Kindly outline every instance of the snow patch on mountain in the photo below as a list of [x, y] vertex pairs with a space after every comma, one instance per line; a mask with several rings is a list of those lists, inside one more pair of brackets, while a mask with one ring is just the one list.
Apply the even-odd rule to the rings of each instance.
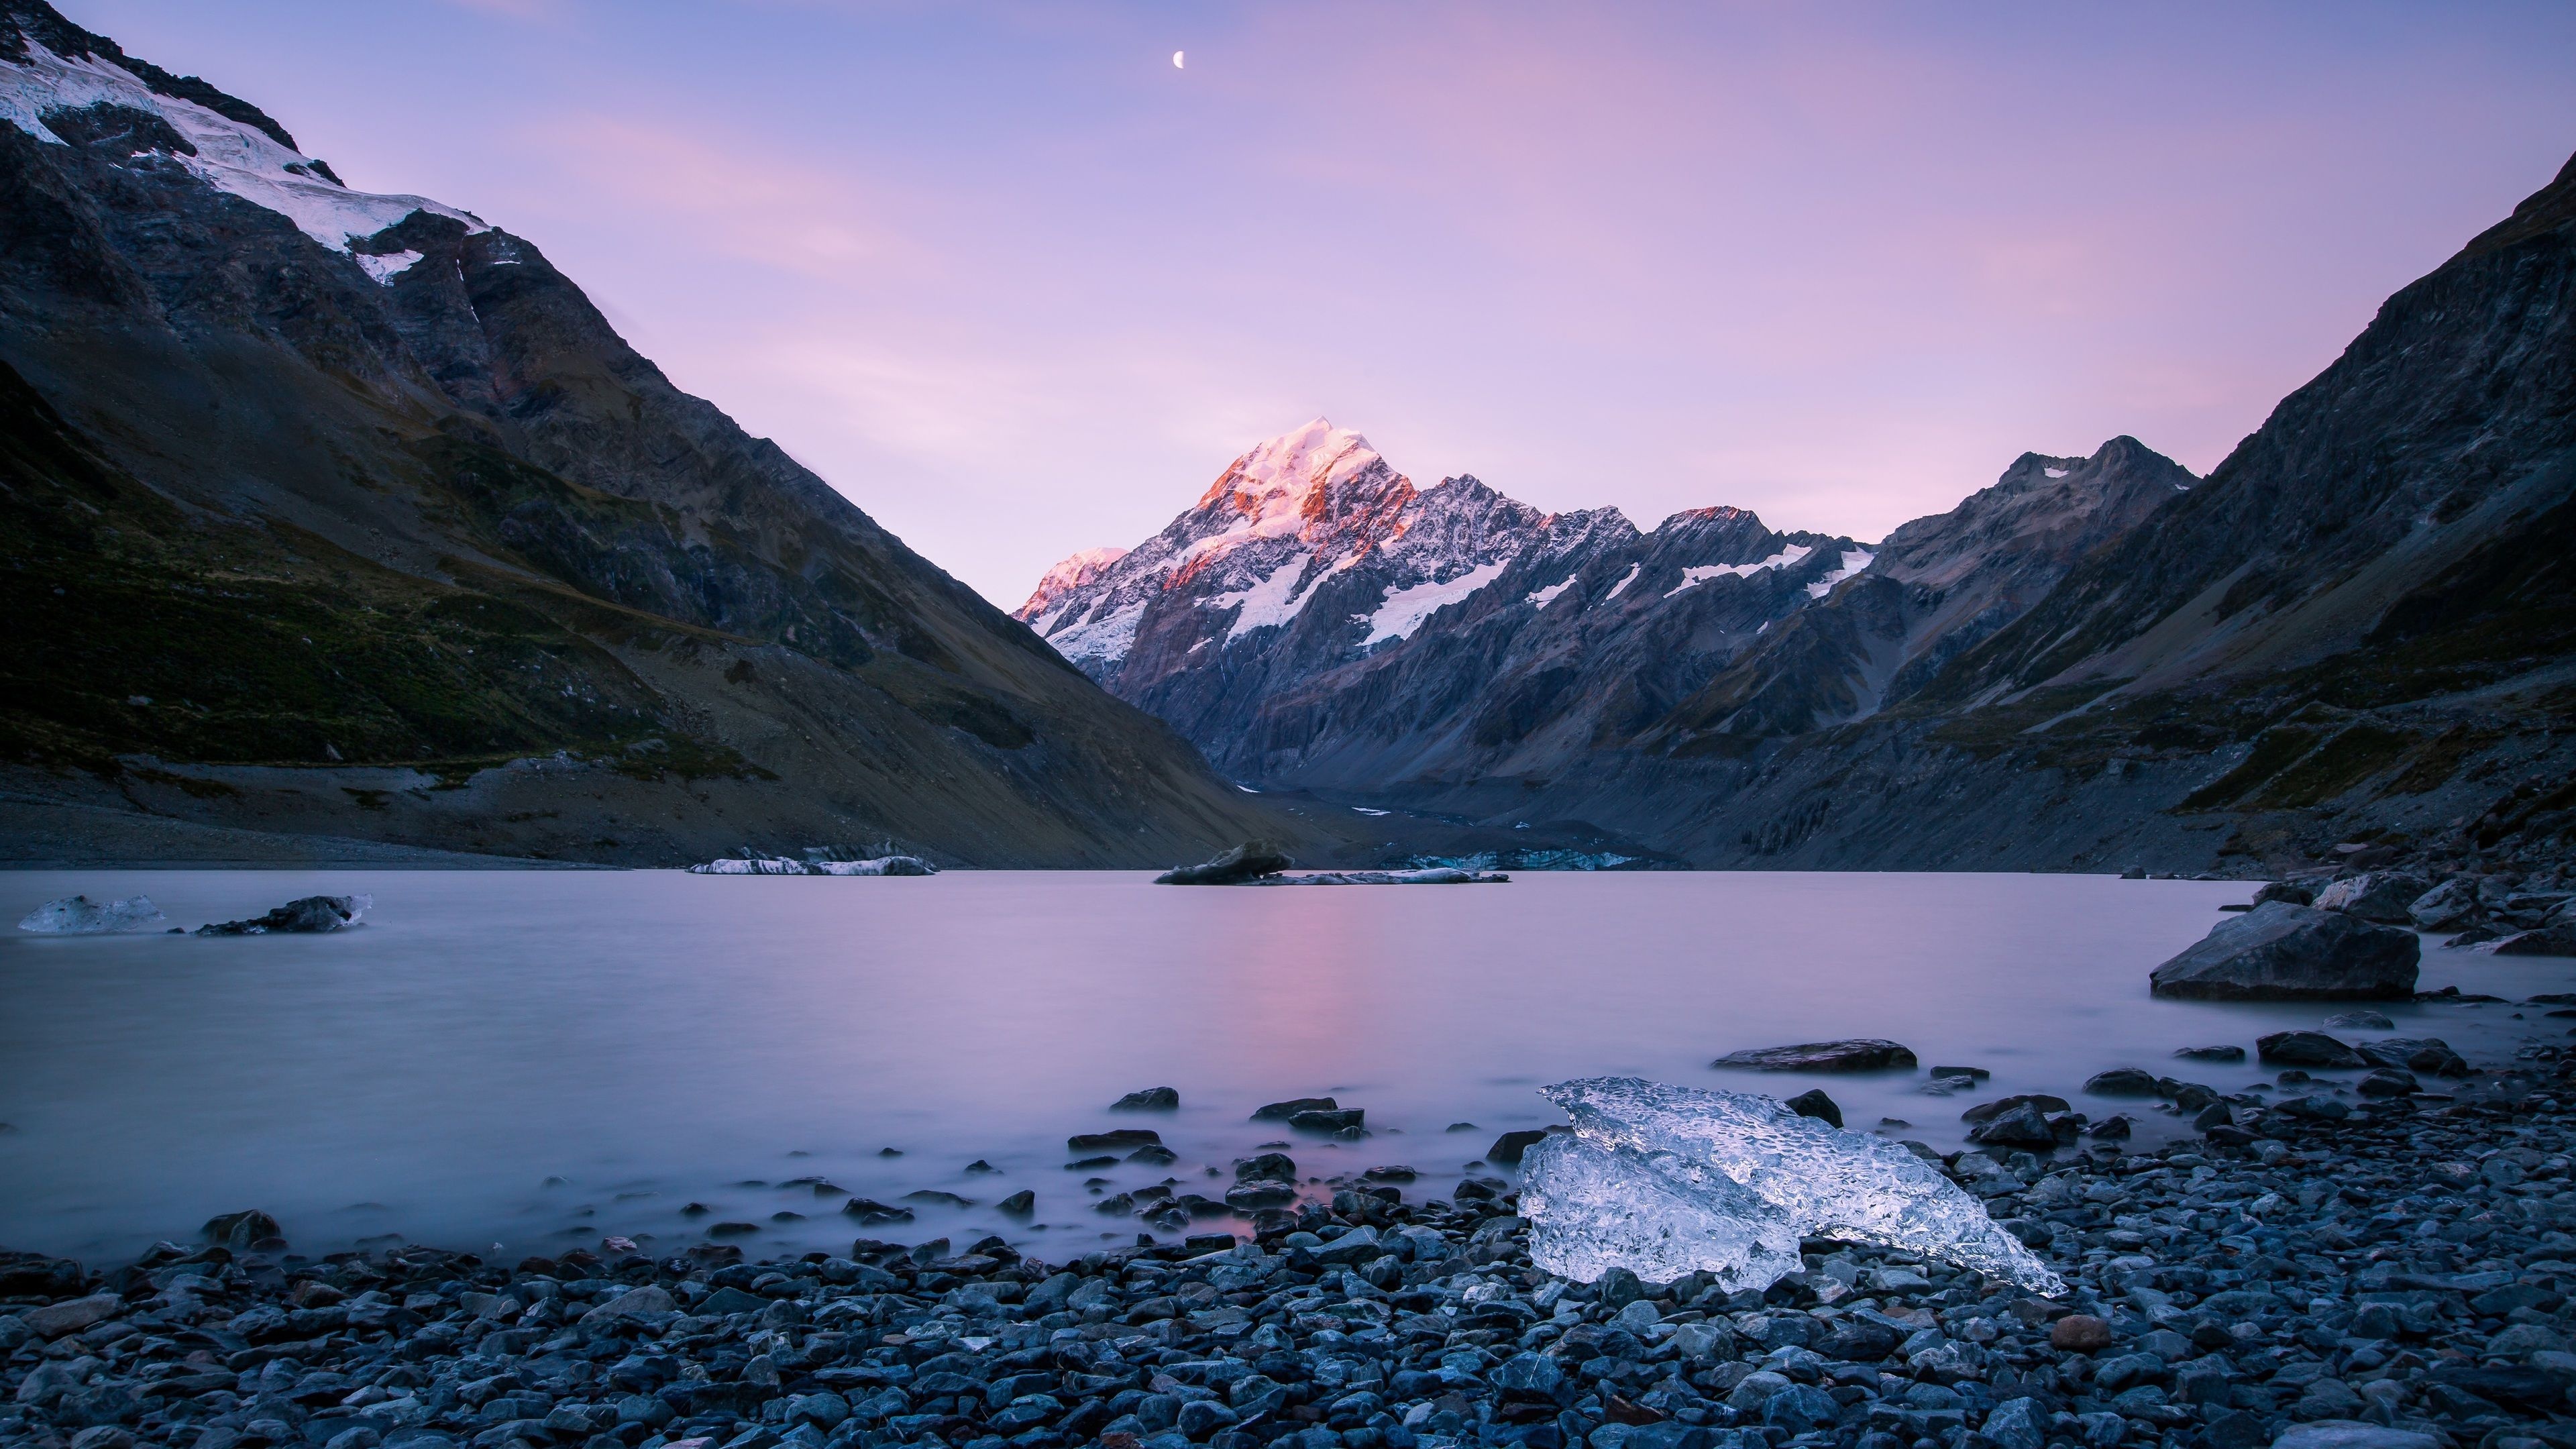
[[1743, 577], [1771, 569], [1790, 567], [1804, 560], [1813, 550], [1807, 545], [1788, 545], [1783, 551], [1752, 563], [1732, 565], [1696, 566], [1684, 568], [1682, 582], [1664, 595], [1668, 598], [1715, 578], [1729, 576]]
[[1202, 608], [1237, 608], [1239, 612], [1218, 640], [1222, 644], [1238, 634], [1265, 627], [1282, 627], [1294, 620], [1317, 589], [1335, 570], [1327, 568], [1302, 590], [1296, 588], [1300, 577], [1313, 561], [1313, 554], [1299, 553], [1248, 589], [1217, 595], [1203, 601]]
[[1571, 575], [1556, 584], [1539, 589], [1526, 596], [1526, 601], [1543, 610], [1556, 598], [1575, 583], [1578, 575]]
[[1839, 567], [1806, 586], [1809, 597], [1819, 599], [1825, 597], [1840, 582], [1869, 567], [1874, 560], [1874, 553], [1864, 550], [1848, 550], [1841, 553]]
[[1133, 645], [1146, 604], [1140, 601], [1046, 636], [1049, 643], [1068, 660], [1079, 665], [1088, 659], [1113, 664], [1123, 660]]
[[1631, 564], [1629, 569], [1604, 597], [1605, 602], [1616, 599], [1636, 580], [1642, 568], [1642, 561]]
[[419, 196], [354, 192], [315, 175], [312, 160], [258, 130], [191, 101], [155, 93], [146, 83], [123, 68], [90, 55], [67, 60], [27, 36], [27, 62], [0, 62], [0, 115], [43, 143], [68, 144], [42, 120], [50, 110], [75, 110], [103, 103], [159, 115], [196, 150], [171, 159], [212, 186], [282, 215], [323, 246], [347, 254], [351, 240], [372, 236], [420, 210], [461, 221], [473, 233], [490, 229], [478, 217]]
[[1408, 637], [1439, 609], [1467, 598], [1498, 578], [1510, 565], [1507, 559], [1478, 567], [1445, 582], [1431, 582], [1390, 591], [1379, 609], [1367, 618], [1372, 630], [1363, 641], [1363, 647], [1373, 647], [1385, 641]]
[[411, 249], [394, 253], [373, 255], [357, 254], [354, 259], [380, 285], [391, 286], [395, 278], [422, 259], [423, 254]]

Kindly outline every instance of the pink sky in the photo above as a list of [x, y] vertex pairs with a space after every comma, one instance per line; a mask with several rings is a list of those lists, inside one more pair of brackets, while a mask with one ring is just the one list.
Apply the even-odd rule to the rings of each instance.
[[779, 443], [927, 555], [1008, 607], [1062, 554], [1150, 535], [1252, 442], [1321, 414], [1361, 431], [1421, 485], [1460, 471], [1546, 509], [1616, 504], [1645, 526], [1682, 507], [1736, 503], [1775, 525], [1872, 537], [1987, 484], [2022, 450], [2079, 454], [2124, 431], [2204, 472], [2363, 327], [2378, 304], [2546, 181], [2576, 145], [2576, 9], [2562, 5], [1745, 6], [668, 3], [506, 0], [353, 7], [340, 0], [67, 0], [66, 13], [160, 65], [200, 75], [266, 108], [356, 187], [432, 195], [536, 241], [673, 379]]

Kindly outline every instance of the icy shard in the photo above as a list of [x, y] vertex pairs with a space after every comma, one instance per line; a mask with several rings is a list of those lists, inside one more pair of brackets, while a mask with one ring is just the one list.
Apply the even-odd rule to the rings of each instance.
[[145, 930], [166, 921], [162, 912], [145, 896], [119, 899], [103, 904], [90, 901], [84, 894], [45, 903], [18, 922], [21, 931], [50, 934], [98, 934]]
[[2063, 1281], [1936, 1168], [1894, 1143], [1796, 1115], [1771, 1097], [1683, 1088], [1632, 1078], [1592, 1078], [1560, 1083], [1540, 1093], [1567, 1112], [1575, 1130], [1532, 1146], [1524, 1160], [1521, 1213], [1532, 1222], [1532, 1260], [1546, 1272], [1590, 1282], [1612, 1267], [1626, 1267], [1648, 1281], [1665, 1282], [1692, 1271], [1710, 1271], [1729, 1289], [1761, 1289], [1799, 1267], [1801, 1238], [1830, 1238], [1893, 1248], [1945, 1260], [2053, 1297], [2066, 1291]]

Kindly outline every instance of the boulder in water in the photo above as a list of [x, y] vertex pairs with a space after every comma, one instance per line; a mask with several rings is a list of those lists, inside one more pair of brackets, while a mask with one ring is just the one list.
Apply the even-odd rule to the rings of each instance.
[[1128, 1111], [1154, 1111], [1177, 1110], [1180, 1104], [1177, 1088], [1163, 1086], [1144, 1089], [1126, 1094], [1114, 1103], [1111, 1110]]
[[2289, 1031], [2266, 1035], [2258, 1039], [2257, 1048], [2260, 1060], [2274, 1065], [2336, 1069], [2360, 1068], [2369, 1064], [2366, 1058], [2350, 1046], [2324, 1033], [2312, 1031]]
[[200, 1230], [209, 1242], [231, 1248], [247, 1250], [283, 1242], [282, 1228], [276, 1219], [263, 1211], [254, 1209], [219, 1215], [207, 1221]]
[[1844, 1127], [1844, 1118], [1838, 1105], [1821, 1089], [1812, 1089], [1784, 1100], [1783, 1105], [1797, 1115], [1821, 1120], [1837, 1128]]
[[102, 934], [146, 930], [165, 922], [167, 918], [145, 895], [98, 903], [82, 895], [47, 902], [18, 922], [21, 931], [44, 934]]
[[1330, 1111], [1338, 1108], [1337, 1099], [1328, 1096], [1290, 1099], [1264, 1105], [1251, 1114], [1251, 1121], [1287, 1121], [1300, 1113], [1315, 1110]]
[[355, 925], [373, 902], [369, 895], [313, 896], [292, 901], [257, 918], [207, 924], [195, 931], [198, 936], [239, 936], [292, 933], [327, 933]]
[[2320, 910], [2339, 911], [2365, 920], [2392, 925], [2411, 924], [2410, 908], [2430, 891], [2430, 882], [2415, 874], [2394, 870], [2367, 872], [2333, 882], [2317, 895], [2314, 905]]
[[2412, 931], [2366, 923], [2352, 914], [2274, 902], [2217, 924], [2204, 940], [2155, 968], [2150, 977], [2152, 994], [2184, 999], [2259, 1000], [2403, 999], [2413, 995], [2421, 947]]
[[1196, 865], [1177, 867], [1157, 877], [1154, 883], [1180, 885], [1226, 885], [1247, 883], [1289, 869], [1295, 863], [1282, 847], [1268, 841], [1252, 841], [1232, 848], [1210, 860]]
[[2140, 1097], [2158, 1096], [2158, 1079], [2152, 1074], [2135, 1067], [2121, 1067], [2097, 1074], [2085, 1083], [2083, 1090], [2098, 1095]]
[[1916, 1068], [1918, 1061], [1912, 1050], [1896, 1042], [1879, 1039], [1851, 1039], [1736, 1051], [1711, 1062], [1713, 1068], [1770, 1071], [1808, 1071], [1845, 1072]]
[[2275, 901], [2302, 906], [2314, 905], [2316, 893], [2307, 886], [2291, 882], [2267, 882], [2255, 894], [2252, 904], [2257, 906]]

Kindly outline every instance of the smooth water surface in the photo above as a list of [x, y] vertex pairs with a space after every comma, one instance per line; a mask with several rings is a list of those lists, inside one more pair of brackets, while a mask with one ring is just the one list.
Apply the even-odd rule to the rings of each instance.
[[[2250, 886], [2069, 876], [1698, 873], [1522, 876], [1504, 887], [1197, 889], [1154, 887], [1143, 874], [955, 872], [928, 879], [736, 878], [665, 873], [65, 872], [8, 875], [7, 920], [55, 896], [149, 894], [178, 925], [243, 916], [312, 892], [370, 892], [377, 903], [363, 928], [324, 937], [8, 937], [0, 960], [0, 1245], [106, 1259], [244, 1207], [265, 1207], [308, 1254], [385, 1236], [524, 1255], [626, 1234], [670, 1252], [722, 1220], [759, 1222], [750, 1253], [845, 1247], [856, 1231], [833, 1193], [748, 1185], [809, 1176], [879, 1200], [937, 1188], [977, 1202], [868, 1235], [911, 1239], [1001, 1231], [1044, 1256], [1065, 1257], [1143, 1226], [1097, 1215], [1063, 1138], [1120, 1124], [1158, 1127], [1181, 1162], [1101, 1170], [1106, 1193], [1167, 1178], [1217, 1198], [1235, 1156], [1288, 1134], [1246, 1116], [1275, 1098], [1328, 1094], [1368, 1110], [1369, 1140], [1292, 1147], [1310, 1177], [1400, 1162], [1423, 1172], [1408, 1196], [1442, 1196], [1500, 1131], [1558, 1120], [1531, 1089], [1568, 1076], [1617, 1073], [1786, 1094], [1823, 1084], [1857, 1128], [1900, 1117], [1893, 1134], [1956, 1147], [1959, 1109], [1993, 1092], [2073, 1090], [2095, 1070], [2134, 1063], [2234, 1090], [2262, 1073], [2170, 1061], [2173, 1049], [2317, 1023], [2328, 1009], [2169, 1003], [2147, 996], [2146, 971], [2201, 936]], [[1990, 1067], [1988, 1093], [1925, 1096], [1922, 1073], [1815, 1079], [1711, 1072], [1709, 1059], [1734, 1049], [1846, 1036], [1891, 1036], [1932, 1064]], [[2568, 986], [2569, 966], [2427, 949], [2424, 984], [2517, 997]], [[2401, 1033], [2440, 1035], [2471, 1055], [2548, 1023], [2503, 1006], [2391, 1007]], [[1104, 1109], [1125, 1091], [1176, 1086], [1181, 1112], [1121, 1117]], [[1023, 1186], [1038, 1194], [1034, 1221], [1012, 1223], [985, 1206]], [[2097, 1116], [2141, 1103], [2079, 1102]]]

